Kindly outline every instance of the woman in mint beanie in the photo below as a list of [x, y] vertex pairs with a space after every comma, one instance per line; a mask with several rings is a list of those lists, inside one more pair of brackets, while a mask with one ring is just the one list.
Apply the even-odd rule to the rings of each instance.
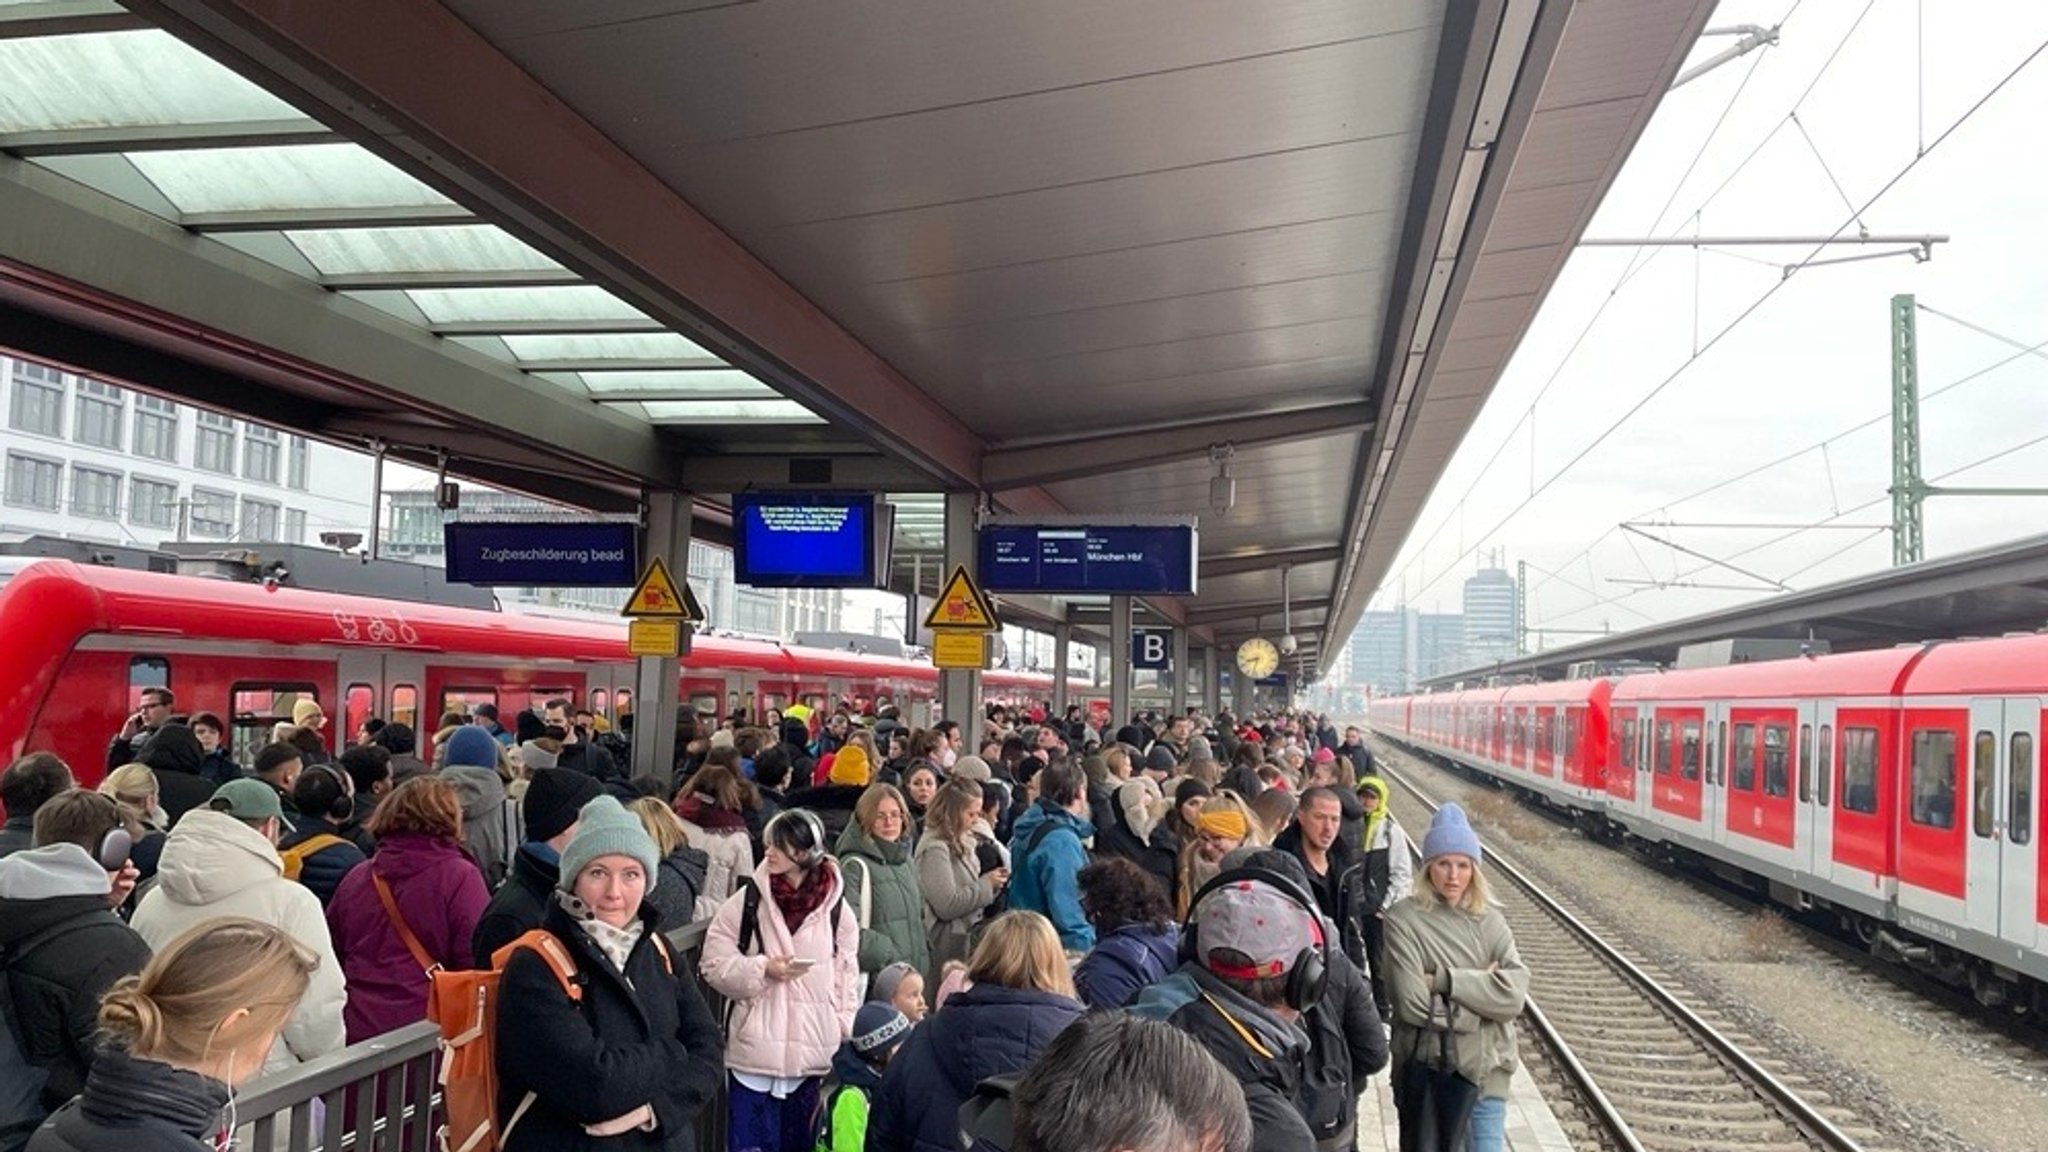
[[[1447, 802], [1436, 813], [1423, 843], [1425, 882], [1386, 912], [1384, 956], [1392, 1013], [1393, 1081], [1398, 1102], [1406, 1066], [1419, 1058], [1435, 1060], [1445, 1031], [1450, 1031], [1458, 1073], [1477, 1087], [1479, 1098], [1468, 1122], [1472, 1152], [1500, 1152], [1504, 1147], [1505, 1101], [1517, 1061], [1514, 1022], [1524, 1009], [1529, 979], [1506, 920], [1492, 903], [1481, 867], [1482, 848], [1461, 807]], [[1402, 1112], [1403, 1127], [1417, 1122], [1411, 1112]]]
[[599, 796], [581, 808], [577, 832], [561, 852], [560, 885], [543, 928], [573, 961], [580, 983], [580, 1001], [571, 997], [539, 950], [516, 942], [504, 969], [501, 996], [520, 1010], [500, 1014], [495, 1057], [500, 1079], [499, 1114], [513, 1118], [502, 1144], [507, 1152], [594, 1148], [693, 1152], [695, 1119], [717, 1090], [722, 1070], [722, 1038], [687, 964], [678, 964], [656, 929], [656, 915], [644, 897], [657, 882], [659, 856], [641, 821], [610, 796]]

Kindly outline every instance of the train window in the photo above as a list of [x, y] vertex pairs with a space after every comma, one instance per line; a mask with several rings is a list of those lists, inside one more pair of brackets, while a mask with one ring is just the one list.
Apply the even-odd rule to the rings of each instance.
[[[497, 708], [497, 690], [491, 687], [449, 687], [442, 692], [440, 712], [443, 716], [452, 713], [468, 718], [472, 710], [478, 704], [488, 703]], [[501, 725], [506, 718], [500, 716]]]
[[1994, 835], [1996, 774], [1996, 736], [1988, 730], [1979, 730], [1974, 739], [1972, 774], [1972, 833], [1976, 838], [1989, 839]]
[[632, 715], [633, 695], [632, 690], [623, 688], [616, 691], [614, 704], [615, 712], [613, 719], [616, 728], [619, 721]]
[[2008, 807], [2008, 831], [2010, 842], [2016, 845], [2030, 844], [2033, 810], [2032, 792], [2035, 768], [2033, 747], [2034, 739], [2031, 733], [2019, 732], [2012, 735], [2010, 742], [2010, 765]]
[[571, 688], [566, 686], [533, 688], [529, 690], [528, 708], [537, 715], [542, 714], [547, 703], [558, 699], [564, 701], [573, 712], [577, 693]]
[[1576, 761], [1579, 757], [1582, 734], [1583, 712], [1578, 709], [1569, 709], [1567, 713], [1565, 734], [1566, 758], [1570, 761]]
[[1672, 773], [1672, 755], [1674, 736], [1674, 726], [1670, 720], [1657, 721], [1654, 749], [1654, 765], [1656, 774], [1667, 776]]
[[1910, 774], [1911, 791], [1908, 817], [1914, 824], [1941, 829], [1949, 829], [1955, 826], [1956, 793], [1957, 739], [1955, 732], [1939, 729], [1917, 729], [1912, 732]]
[[1688, 721], [1683, 725], [1679, 767], [1681, 777], [1686, 780], [1698, 780], [1700, 775], [1701, 755], [1701, 727], [1699, 723]]
[[142, 690], [149, 688], [170, 688], [170, 665], [168, 659], [160, 656], [141, 655], [130, 658], [126, 709], [131, 714], [140, 708]]
[[1832, 772], [1834, 753], [1832, 726], [1824, 724], [1820, 728], [1818, 745], [1819, 757], [1816, 784], [1816, 795], [1819, 804], [1823, 807], [1830, 805], [1832, 786]]
[[346, 741], [353, 743], [366, 720], [374, 714], [376, 695], [374, 688], [366, 683], [352, 683], [346, 689], [343, 696], [343, 725], [342, 738]]
[[403, 724], [418, 731], [418, 710], [419, 690], [414, 684], [393, 685], [390, 695], [389, 721], [393, 723]]
[[1814, 756], [1813, 730], [1811, 725], [1802, 724], [1800, 728], [1800, 747], [1798, 769], [1799, 802], [1804, 803], [1811, 802], [1813, 798], [1812, 789], [1813, 784]]
[[1764, 761], [1763, 785], [1765, 795], [1771, 797], [1784, 797], [1789, 793], [1790, 785], [1789, 759], [1791, 750], [1789, 745], [1790, 733], [1788, 727], [1781, 725], [1767, 725], [1764, 729], [1763, 757]]
[[590, 694], [588, 706], [595, 715], [609, 719], [610, 694], [608, 690], [600, 688], [593, 690]]
[[1756, 782], [1756, 725], [1740, 722], [1734, 726], [1734, 742], [1729, 761], [1732, 788], [1747, 792], [1754, 791]]
[[1842, 806], [1845, 810], [1866, 814], [1877, 813], [1879, 805], [1877, 782], [1878, 770], [1878, 732], [1874, 728], [1855, 727], [1843, 729], [1842, 773], [1840, 793]]
[[1620, 722], [1619, 752], [1621, 767], [1625, 770], [1633, 772], [1637, 764], [1637, 721], [1633, 718], [1624, 718]]
[[290, 725], [295, 705], [302, 699], [318, 700], [315, 685], [303, 682], [236, 682], [231, 686], [230, 751], [236, 762], [246, 765], [253, 763], [256, 753], [273, 740], [274, 731], [279, 724]]

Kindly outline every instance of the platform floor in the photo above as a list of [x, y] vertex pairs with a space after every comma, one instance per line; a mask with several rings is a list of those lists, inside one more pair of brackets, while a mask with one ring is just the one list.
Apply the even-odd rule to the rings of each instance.
[[[1572, 1145], [1541, 1092], [1525, 1068], [1518, 1068], [1514, 1076], [1509, 1098], [1506, 1131], [1508, 1147], [1515, 1152], [1572, 1152]], [[1372, 1089], [1361, 1098], [1358, 1143], [1360, 1152], [1399, 1152], [1399, 1124], [1388, 1075], [1382, 1074], [1372, 1079]], [[1375, 1143], [1375, 1134], [1379, 1134], [1380, 1142]]]

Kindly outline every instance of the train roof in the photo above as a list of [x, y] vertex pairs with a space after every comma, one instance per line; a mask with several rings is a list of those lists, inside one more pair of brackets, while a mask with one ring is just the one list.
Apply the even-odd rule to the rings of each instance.
[[1798, 697], [1878, 697], [1896, 694], [1914, 665], [1928, 649], [1918, 645], [1899, 648], [1636, 674], [1619, 681], [1614, 694], [1614, 701], [1678, 699], [1772, 699]]
[[1917, 695], [2039, 695], [2043, 669], [2048, 669], [2048, 636], [2032, 633], [1993, 639], [1953, 641], [1932, 645], [1911, 674], [1907, 690]]

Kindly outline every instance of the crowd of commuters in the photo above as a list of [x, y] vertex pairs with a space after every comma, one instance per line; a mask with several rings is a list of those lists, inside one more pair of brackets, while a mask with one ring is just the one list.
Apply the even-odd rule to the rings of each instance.
[[[720, 1096], [732, 1152], [1074, 1148], [1348, 1149], [1367, 1077], [1428, 1062], [1446, 1030], [1458, 1033], [1457, 1071], [1478, 1088], [1471, 1147], [1497, 1149], [1526, 977], [1503, 918], [1487, 899], [1478, 839], [1453, 805], [1428, 829], [1421, 885], [1362, 734], [1308, 714], [1138, 716], [1114, 731], [1077, 707], [1061, 718], [993, 706], [976, 733], [950, 723], [916, 730], [886, 706], [683, 721], [672, 787], [626, 776], [627, 750], [601, 719], [558, 699], [503, 726], [493, 706], [443, 716], [426, 749], [409, 724], [366, 721], [331, 755], [324, 711], [308, 698], [244, 762], [214, 715], [179, 717], [168, 689], [145, 689], [93, 792], [49, 753], [26, 754], [0, 776], [0, 1008], [0, 1152], [199, 1147], [233, 1129], [236, 1085], [427, 1019], [435, 973], [497, 969], [499, 1115], [505, 1149], [692, 1148], [700, 1113]], [[701, 952], [684, 954], [664, 934], [702, 922]], [[172, 1102], [139, 1116], [122, 1094], [146, 1091]]]

